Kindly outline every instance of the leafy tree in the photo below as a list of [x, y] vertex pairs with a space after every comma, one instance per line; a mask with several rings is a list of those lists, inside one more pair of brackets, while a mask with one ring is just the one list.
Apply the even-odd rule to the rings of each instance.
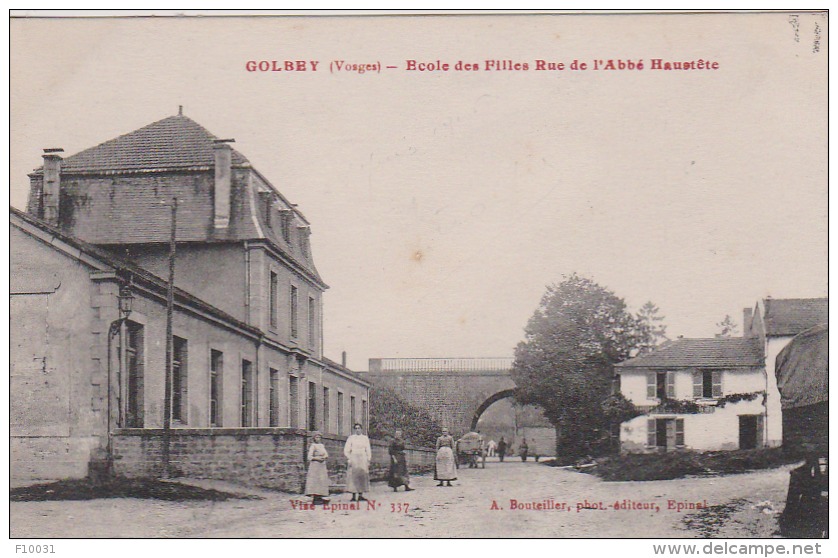
[[369, 434], [371, 438], [383, 440], [393, 436], [396, 430], [402, 430], [407, 443], [414, 445], [433, 447], [441, 429], [440, 425], [431, 417], [429, 413], [407, 402], [392, 389], [381, 386], [372, 385], [370, 389]]
[[726, 315], [722, 321], [717, 323], [716, 325], [719, 329], [719, 335], [722, 337], [730, 337], [738, 335], [738, 324], [734, 321], [730, 315]]
[[659, 315], [659, 308], [649, 300], [639, 310], [636, 315], [638, 322], [638, 327], [641, 338], [639, 342], [638, 351], [641, 355], [652, 351], [656, 347], [668, 339], [666, 335], [666, 326], [662, 323], [665, 318]]
[[516, 387], [516, 398], [519, 403], [539, 405], [557, 431], [557, 455], [567, 459], [594, 453], [601, 442], [607, 447], [612, 417], [602, 406], [611, 393], [613, 365], [626, 359], [637, 349], [643, 335], [636, 318], [627, 311], [625, 302], [609, 290], [586, 278], [573, 274], [558, 284], [549, 286], [538, 307], [525, 328], [526, 337], [516, 348], [512, 374]]

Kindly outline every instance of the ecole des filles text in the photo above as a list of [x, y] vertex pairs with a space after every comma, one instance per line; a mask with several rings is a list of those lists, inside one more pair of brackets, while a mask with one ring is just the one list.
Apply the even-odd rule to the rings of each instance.
[[[384, 65], [379, 61], [367, 61], [361, 62], [338, 59], [330, 61], [327, 66], [330, 73], [380, 73], [384, 70], [402, 70], [412, 72], [496, 72], [513, 71], [517, 72], [536, 71], [628, 71], [657, 70], [706, 71], [719, 70], [720, 62], [705, 59], [683, 60], [668, 60], [660, 58], [642, 59], [619, 59], [565, 60], [555, 60], [537, 59], [530, 61], [519, 61], [511, 59], [488, 59], [481, 61], [467, 61], [459, 60], [452, 62], [439, 59], [429, 60], [407, 59], [403, 65]], [[245, 64], [245, 71], [260, 73], [272, 72], [299, 73], [324, 71], [319, 60], [247, 60]]]

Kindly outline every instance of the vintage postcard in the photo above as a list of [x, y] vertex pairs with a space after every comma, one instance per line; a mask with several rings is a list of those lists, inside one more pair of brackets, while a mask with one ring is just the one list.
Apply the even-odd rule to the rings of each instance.
[[[473, 538], [641, 539], [644, 554], [740, 554], [739, 540], [828, 537], [827, 13], [821, 10], [723, 13], [224, 13], [186, 14], [20, 13], [10, 16], [10, 533], [24, 553], [59, 553], [60, 539]], [[820, 553], [823, 547], [771, 540], [761, 553]], [[671, 544], [652, 547], [647, 539], [724, 539]]]

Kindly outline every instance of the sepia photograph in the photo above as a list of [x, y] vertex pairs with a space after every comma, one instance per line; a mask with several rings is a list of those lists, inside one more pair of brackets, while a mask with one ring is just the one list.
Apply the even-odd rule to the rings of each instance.
[[27, 553], [56, 553], [61, 539], [677, 539], [643, 547], [644, 554], [748, 554], [744, 540], [760, 539], [761, 554], [818, 554], [828, 533], [828, 12], [805, 11], [719, 12], [171, 12], [23, 11], [10, 14], [10, 343], [9, 428], [10, 536]]

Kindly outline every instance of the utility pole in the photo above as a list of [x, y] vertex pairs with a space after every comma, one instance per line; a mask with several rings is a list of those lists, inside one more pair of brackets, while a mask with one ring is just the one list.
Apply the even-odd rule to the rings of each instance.
[[171, 232], [169, 252], [169, 275], [167, 289], [166, 353], [165, 384], [164, 397], [163, 438], [163, 478], [170, 478], [170, 440], [173, 366], [173, 319], [175, 264], [177, 215], [177, 198], [173, 196], [171, 208]]

